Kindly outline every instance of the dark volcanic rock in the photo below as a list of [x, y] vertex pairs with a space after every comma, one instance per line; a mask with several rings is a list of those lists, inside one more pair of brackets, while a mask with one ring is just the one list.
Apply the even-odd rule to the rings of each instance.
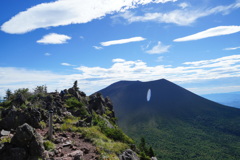
[[27, 153], [25, 149], [23, 148], [15, 147], [11, 144], [7, 143], [5, 143], [3, 148], [0, 149], [0, 159], [3, 160], [26, 160], [27, 158]]
[[6, 130], [16, 129], [19, 126], [25, 123], [27, 123], [34, 127], [35, 128], [40, 128], [39, 122], [41, 121], [41, 112], [37, 109], [33, 108], [23, 109], [24, 110], [17, 109], [13, 107], [14, 108], [8, 109], [2, 113], [2, 118], [3, 118], [0, 122], [0, 128], [2, 128]]
[[43, 158], [44, 149], [43, 145], [43, 141], [41, 135], [38, 134], [31, 126], [26, 123], [17, 128], [16, 132], [12, 139], [10, 143], [5, 143], [3, 148], [0, 150], [0, 154], [1, 160], [24, 160], [28, 159], [30, 160], [38, 158]]
[[27, 148], [28, 152], [29, 150], [29, 155], [35, 157], [42, 157], [44, 150], [42, 137], [36, 132], [35, 131], [31, 126], [26, 123], [16, 129], [16, 133], [13, 137], [11, 141], [11, 145], [12, 144], [18, 147]]
[[94, 110], [97, 114], [103, 115], [105, 112], [105, 105], [104, 107], [105, 101], [103, 97], [100, 93], [96, 93], [90, 96], [89, 106], [90, 110]]

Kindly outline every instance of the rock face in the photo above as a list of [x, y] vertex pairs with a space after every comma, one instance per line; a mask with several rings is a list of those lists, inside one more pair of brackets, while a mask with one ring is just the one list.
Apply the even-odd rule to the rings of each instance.
[[127, 150], [123, 152], [124, 153], [120, 155], [119, 158], [121, 160], [140, 160], [140, 159], [135, 152], [130, 149], [127, 149]]
[[40, 109], [33, 108], [29, 108], [21, 110], [14, 108], [16, 107], [11, 107], [13, 108], [6, 110], [2, 112], [2, 118], [3, 118], [0, 122], [0, 128], [7, 130], [15, 129], [19, 126], [25, 123], [27, 123], [34, 127], [35, 128], [40, 128], [40, 127], [39, 123], [42, 117], [41, 114]]
[[43, 158], [43, 156], [44, 150], [42, 137], [36, 132], [35, 131], [31, 126], [26, 123], [17, 128], [16, 132], [12, 139], [10, 143], [5, 143], [4, 147], [0, 150], [0, 154], [1, 160], [23, 160], [30, 159], [28, 160], [39, 158]]

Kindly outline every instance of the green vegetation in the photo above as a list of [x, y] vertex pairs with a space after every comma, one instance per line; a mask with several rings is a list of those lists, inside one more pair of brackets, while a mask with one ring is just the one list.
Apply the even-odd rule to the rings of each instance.
[[7, 143], [5, 142], [9, 143], [11, 140], [11, 138], [7, 136], [8, 137], [4, 137], [0, 139], [0, 144], [3, 143]]
[[152, 147], [149, 147], [149, 150], [146, 144], [145, 138], [143, 137], [142, 137], [139, 145], [140, 155], [139, 153], [141, 160], [150, 160], [152, 156], [153, 158], [155, 155], [153, 150]]
[[46, 123], [44, 121], [40, 121], [39, 123], [42, 129], [45, 128], [46, 128]]
[[127, 135], [123, 133], [121, 129], [120, 129], [116, 126], [112, 126], [112, 128], [108, 127], [107, 122], [102, 118], [98, 115], [97, 114], [93, 114], [94, 116], [93, 121], [94, 125], [99, 126], [101, 130], [102, 134], [103, 133], [108, 137], [116, 141], [118, 141], [130, 144], [134, 143], [133, 142], [133, 140], [127, 136]]
[[36, 95], [41, 96], [45, 96], [47, 93], [47, 89], [46, 85], [41, 85], [43, 86], [37, 86], [34, 90], [33, 94]]
[[94, 119], [95, 125], [90, 127], [77, 127], [74, 125], [79, 119], [80, 118], [73, 117], [67, 118], [65, 119], [63, 124], [60, 126], [60, 130], [65, 131], [70, 131], [77, 132], [81, 133], [84, 137], [90, 140], [96, 146], [98, 151], [100, 154], [102, 159], [108, 159], [115, 160], [119, 159], [118, 155], [128, 148], [130, 148], [129, 145], [133, 143], [133, 140], [131, 139], [127, 136], [118, 128], [112, 128], [112, 129], [107, 127], [105, 122], [98, 116], [100, 115], [95, 114]]
[[48, 140], [46, 140], [46, 142], [45, 140], [43, 144], [45, 149], [49, 151], [55, 149], [55, 147], [56, 147], [54, 143]]
[[79, 108], [83, 106], [83, 104], [74, 97], [72, 97], [66, 100], [67, 107], [72, 108]]
[[142, 120], [140, 120], [136, 123], [129, 125], [124, 125], [129, 128], [124, 129], [127, 134], [139, 143], [139, 139], [142, 137], [145, 137], [147, 144], [153, 147], [157, 157], [160, 160], [184, 159], [199, 160], [205, 159], [210, 160], [222, 159], [227, 160], [236, 160], [240, 159], [240, 140], [238, 135], [231, 134], [222, 131], [214, 127], [209, 128], [208, 126], [204, 126], [200, 123], [196, 121], [185, 121], [177, 119], [172, 119], [152, 116], [151, 118], [147, 119], [142, 119], [145, 117], [141, 117]]
[[121, 153], [128, 148], [129, 148], [129, 145], [125, 143], [117, 141], [115, 141], [106, 136], [105, 134], [101, 132], [101, 128], [97, 126], [92, 126], [94, 127], [79, 127], [78, 132], [82, 133], [86, 138], [90, 139], [97, 148], [99, 153], [101, 154], [101, 158], [104, 159], [118, 160], [119, 159], [117, 155]]
[[118, 159], [118, 157], [117, 155], [121, 153], [128, 148], [129, 148], [129, 145], [125, 143], [117, 141], [115, 141], [112, 139], [108, 137], [103, 133], [102, 132], [100, 127], [99, 126], [85, 127], [77, 127], [72, 124], [72, 122], [70, 123], [65, 122], [65, 123], [61, 125], [61, 130], [64, 131], [64, 130], [77, 132], [81, 133], [84, 137], [90, 140], [96, 147], [102, 158], [102, 159], [107, 158], [112, 160], [117, 159]]

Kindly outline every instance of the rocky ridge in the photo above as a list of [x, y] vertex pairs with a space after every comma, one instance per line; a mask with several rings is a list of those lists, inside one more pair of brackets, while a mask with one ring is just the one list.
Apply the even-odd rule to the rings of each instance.
[[[0, 104], [0, 129], [1, 133], [0, 150], [0, 156], [2, 160], [8, 159], [17, 160], [26, 159], [30, 160], [39, 159], [55, 159], [68, 160], [72, 159], [76, 160], [81, 159], [111, 159], [111, 156], [118, 159], [125, 160], [125, 159], [134, 160], [140, 159], [135, 152], [130, 149], [134, 142], [122, 132], [116, 125], [116, 118], [110, 98], [105, 98], [99, 93], [88, 96], [78, 88], [77, 81], [75, 81], [73, 87], [63, 90], [59, 93], [57, 92], [47, 93], [45, 88], [42, 86], [38, 87], [38, 92], [34, 93], [27, 92], [27, 90], [22, 89], [8, 97], [6, 101]], [[124, 147], [119, 151], [107, 153], [107, 149], [101, 148], [93, 137], [92, 139], [91, 136], [104, 137], [106, 142], [120, 141]], [[53, 111], [53, 126], [54, 130], [53, 139], [49, 142], [48, 131], [49, 111]], [[92, 136], [90, 131], [95, 131]], [[53, 145], [52, 148], [47, 145]]]

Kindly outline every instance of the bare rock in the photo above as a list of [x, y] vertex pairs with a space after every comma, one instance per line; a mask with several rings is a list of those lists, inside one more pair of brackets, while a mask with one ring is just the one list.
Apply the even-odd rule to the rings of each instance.
[[130, 149], [127, 149], [127, 150], [123, 152], [124, 153], [120, 155], [119, 158], [121, 160], [140, 160], [140, 159], [135, 152]]

